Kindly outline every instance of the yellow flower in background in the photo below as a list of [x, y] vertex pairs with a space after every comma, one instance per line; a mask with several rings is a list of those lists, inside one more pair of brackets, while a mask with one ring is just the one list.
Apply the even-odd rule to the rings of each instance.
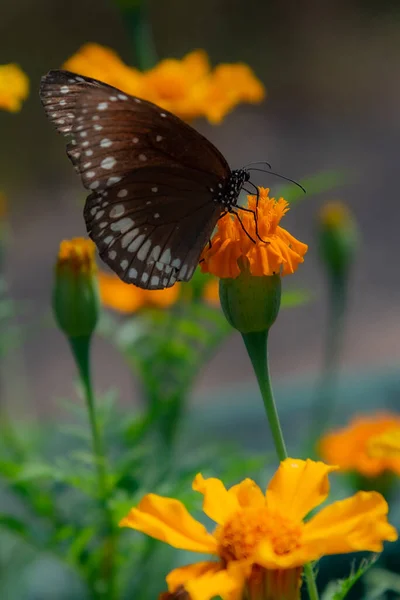
[[17, 64], [10, 63], [5, 65], [0, 65], [0, 109], [4, 109], [13, 112], [17, 112], [21, 109], [22, 101], [27, 98], [29, 91], [29, 79]]
[[181, 284], [177, 283], [172, 287], [160, 290], [145, 290], [134, 285], [125, 283], [114, 274], [100, 272], [98, 277], [101, 300], [104, 306], [125, 314], [130, 314], [135, 312], [142, 308], [147, 307], [167, 308], [172, 305], [178, 300]]
[[[299, 264], [304, 262], [303, 256], [308, 251], [308, 246], [298, 241], [288, 232], [278, 225], [282, 218], [289, 209], [288, 203], [282, 197], [278, 200], [268, 197], [269, 189], [260, 187], [257, 216], [259, 239], [256, 232], [255, 215], [248, 212], [238, 211], [243, 224], [242, 228], [237, 217], [228, 213], [218, 221], [217, 230], [211, 241], [211, 248], [206, 247], [202, 254], [201, 270], [215, 275], [221, 278], [237, 278], [241, 271], [238, 261], [243, 260], [248, 264], [251, 275], [256, 276], [270, 276], [276, 274], [287, 275], [295, 272]], [[248, 203], [247, 208], [255, 212], [256, 208], [256, 196], [248, 196]], [[254, 242], [249, 239], [249, 235], [253, 238]]]
[[87, 43], [62, 66], [74, 72], [101, 80], [122, 90], [155, 103], [184, 119], [189, 120], [203, 116], [213, 123], [220, 122], [222, 118], [238, 104], [242, 102], [260, 103], [265, 96], [265, 89], [249, 67], [243, 64], [221, 65], [212, 70], [206, 53], [202, 50], [194, 50], [181, 59], [166, 59], [161, 61], [152, 69], [142, 72], [125, 64], [113, 50], [94, 43]]
[[325, 555], [361, 551], [381, 552], [384, 541], [396, 541], [397, 531], [387, 522], [388, 504], [378, 492], [362, 492], [324, 508], [309, 520], [305, 520], [310, 511], [326, 500], [329, 492], [328, 474], [337, 468], [318, 462], [288, 458], [280, 464], [265, 493], [251, 480], [247, 479], [227, 490], [220, 480], [213, 478], [205, 479], [198, 473], [193, 483], [193, 489], [204, 495], [203, 510], [217, 525], [211, 535], [205, 527], [191, 516], [179, 500], [149, 494], [120, 522], [120, 526], [133, 528], [177, 548], [214, 556], [216, 560], [206, 560], [173, 570], [166, 578], [170, 594], [185, 589], [192, 600], [209, 600], [219, 595], [223, 600], [269, 598], [276, 600], [299, 600], [303, 565]]
[[64, 69], [86, 76], [98, 79], [108, 84], [123, 90], [131, 94], [141, 96], [146, 93], [146, 88], [144, 83], [143, 74], [138, 70], [132, 67], [125, 65], [116, 52], [109, 48], [93, 43], [87, 43], [81, 47], [79, 51], [66, 61], [63, 66]]
[[374, 447], [380, 439], [382, 445], [382, 436], [397, 433], [400, 428], [400, 416], [393, 414], [375, 414], [355, 417], [346, 427], [330, 432], [320, 440], [319, 448], [320, 454], [326, 462], [338, 465], [342, 471], [355, 471], [366, 477], [376, 477], [387, 471], [400, 475], [400, 453], [397, 457], [391, 452], [374, 452]]
[[368, 441], [368, 452], [371, 457], [380, 458], [384, 458], [393, 457], [400, 458], [400, 426], [398, 429], [394, 429], [373, 437]]

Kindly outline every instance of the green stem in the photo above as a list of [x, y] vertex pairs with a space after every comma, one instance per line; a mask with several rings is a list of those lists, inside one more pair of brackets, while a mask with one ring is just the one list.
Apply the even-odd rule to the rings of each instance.
[[270, 377], [267, 351], [268, 331], [254, 332], [242, 334], [244, 342], [255, 372], [261, 393], [274, 442], [276, 452], [280, 461], [288, 457], [283, 435], [273, 394]]
[[344, 318], [346, 310], [347, 283], [347, 279], [332, 279], [330, 283], [329, 304], [328, 323], [322, 373], [320, 381], [317, 387], [315, 398], [311, 411], [311, 423], [309, 439], [311, 440], [311, 452], [314, 452], [316, 442], [321, 435], [322, 431], [327, 429], [331, 424], [335, 410], [338, 374], [339, 368], [339, 361], [342, 345], [344, 325]]
[[137, 0], [134, 2], [128, 2], [125, 0], [117, 0], [117, 3], [120, 7], [123, 18], [127, 27], [132, 44], [134, 53], [134, 61], [138, 68], [143, 71], [150, 69], [155, 66], [158, 61], [154, 42], [152, 29], [149, 17], [148, 3], [147, 0]]
[[[241, 333], [257, 379], [264, 404], [275, 447], [276, 452], [280, 461], [285, 460], [288, 456], [281, 426], [273, 393], [269, 369], [268, 354], [268, 330], [260, 332]], [[310, 600], [318, 600], [318, 593], [311, 564], [304, 565], [304, 571]]]
[[100, 592], [100, 596], [106, 600], [112, 600], [116, 597], [115, 580], [115, 563], [116, 541], [114, 525], [111, 512], [108, 506], [109, 493], [107, 481], [107, 468], [103, 441], [98, 422], [90, 370], [90, 336], [69, 338], [72, 350], [78, 370], [85, 397], [89, 417], [91, 432], [93, 452], [97, 471], [98, 493], [106, 531], [106, 537], [104, 543], [104, 547], [101, 578], [105, 583], [104, 592]]

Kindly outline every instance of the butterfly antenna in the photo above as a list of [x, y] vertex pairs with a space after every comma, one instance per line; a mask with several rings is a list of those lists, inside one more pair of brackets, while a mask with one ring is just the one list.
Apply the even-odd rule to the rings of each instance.
[[[269, 171], [269, 174], [276, 176], [282, 179], [292, 183], [294, 184], [302, 190], [305, 194], [307, 193], [304, 187], [298, 182], [292, 179], [275, 172]], [[253, 167], [247, 170], [252, 171], [257, 171], [265, 173], [268, 172], [264, 170]]]
[[261, 165], [259, 164], [267, 165], [270, 170], [272, 168], [271, 165], [271, 164], [265, 161], [255, 161], [257, 162], [252, 162], [244, 166], [243, 169], [247, 169], [247, 167], [254, 165]]

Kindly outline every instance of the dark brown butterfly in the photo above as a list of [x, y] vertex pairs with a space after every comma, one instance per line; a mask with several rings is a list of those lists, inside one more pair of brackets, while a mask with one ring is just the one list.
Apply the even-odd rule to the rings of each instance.
[[244, 182], [249, 180], [249, 172], [244, 169], [231, 171], [222, 154], [200, 133], [169, 112], [147, 101], [126, 94], [102, 82], [65, 71], [48, 72], [41, 82], [40, 95], [46, 112], [58, 131], [70, 137], [67, 147], [67, 153], [84, 184], [91, 192], [86, 201], [84, 213], [88, 234], [96, 243], [101, 257], [123, 281], [148, 289], [160, 289], [172, 286], [177, 281], [187, 281], [192, 277], [202, 251], [207, 243], [220, 216], [235, 209]]

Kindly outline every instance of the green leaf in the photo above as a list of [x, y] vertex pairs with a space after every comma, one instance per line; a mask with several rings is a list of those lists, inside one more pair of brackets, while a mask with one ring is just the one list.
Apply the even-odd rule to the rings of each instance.
[[2, 514], [0, 514], [0, 527], [4, 527], [13, 532], [24, 535], [28, 532], [25, 524], [19, 519], [13, 516]]
[[351, 589], [355, 584], [375, 563], [380, 556], [375, 554], [372, 558], [363, 560], [355, 572], [353, 568], [349, 576], [345, 579], [332, 582], [328, 585], [323, 594], [320, 600], [344, 600]]
[[347, 183], [349, 178], [349, 172], [342, 170], [326, 170], [311, 176], [301, 179], [299, 183], [305, 188], [306, 194], [297, 186], [294, 184], [288, 184], [279, 188], [279, 193], [277, 196], [282, 197], [292, 204], [316, 194], [333, 190], [334, 189]]
[[306, 290], [302, 290], [298, 289], [299, 290], [290, 290], [282, 293], [281, 304], [281, 308], [291, 308], [304, 305], [309, 303], [312, 299], [312, 294]]

